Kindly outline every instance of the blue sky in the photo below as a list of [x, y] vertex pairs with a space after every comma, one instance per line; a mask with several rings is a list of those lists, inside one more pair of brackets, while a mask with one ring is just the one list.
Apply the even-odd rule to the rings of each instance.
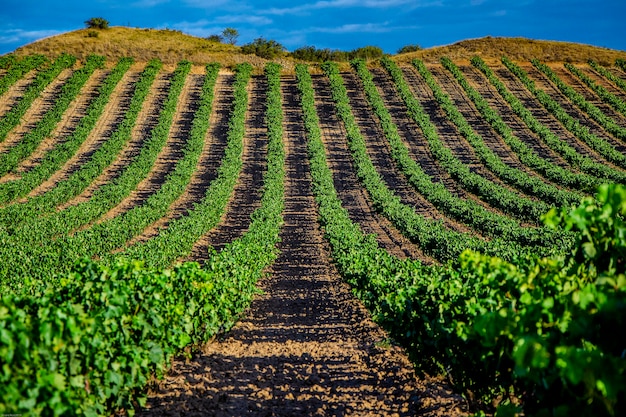
[[85, 27], [83, 22], [92, 17], [104, 17], [114, 26], [126, 26], [146, 28], [167, 28], [202, 37], [220, 33], [225, 27], [233, 27], [239, 31], [238, 45], [244, 44], [260, 37], [277, 40], [290, 51], [303, 46], [347, 50], [367, 45], [380, 46], [385, 52], [394, 53], [403, 45], [416, 44], [426, 47], [449, 44], [463, 39], [487, 36], [519, 36], [537, 39], [569, 41], [626, 50], [626, 0], [620, 0], [315, 0], [300, 2], [289, 0], [269, 0], [262, 2], [246, 0], [25, 0], [3, 0], [0, 9], [0, 55], [9, 52], [20, 46], [41, 38]]

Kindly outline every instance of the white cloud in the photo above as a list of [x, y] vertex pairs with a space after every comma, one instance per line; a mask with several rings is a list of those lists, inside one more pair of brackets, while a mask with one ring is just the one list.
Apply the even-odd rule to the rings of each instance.
[[254, 25], [268, 25], [274, 23], [271, 19], [264, 16], [248, 15], [227, 15], [218, 17], [213, 21], [216, 23], [246, 23]]
[[421, 7], [438, 6], [443, 4], [441, 0], [423, 0], [418, 1], [412, 0], [321, 0], [314, 3], [310, 3], [288, 8], [272, 8], [264, 10], [260, 10], [259, 13], [267, 14], [280, 15], [297, 14], [315, 10], [334, 8], [347, 8], [351, 7], [372, 8], [389, 8], [403, 6], [405, 10], [409, 10]]
[[219, 16], [214, 19], [209, 20], [207, 19], [203, 19], [196, 21], [183, 21], [172, 24], [166, 24], [162, 27], [170, 27], [190, 33], [193, 31], [210, 29], [212, 30], [217, 27], [221, 28], [220, 31], [224, 29], [224, 25], [235, 24], [247, 24], [259, 26], [273, 24], [272, 20], [264, 16], [246, 15], [227, 15], [223, 16]]
[[40, 30], [30, 31], [19, 29], [11, 29], [9, 30], [0, 31], [0, 44], [17, 43], [25, 43], [30, 42], [57, 35], [65, 32], [66, 31], [54, 30]]
[[165, 3], [167, 3], [171, 0], [138, 0], [140, 1], [133, 2], [131, 5], [135, 7], [144, 8], [148, 8], [156, 6]]
[[235, 26], [238, 24], [249, 24], [253, 26], [264, 26], [272, 24], [272, 20], [264, 16], [244, 15], [228, 15], [224, 16], [220, 16], [210, 20], [206, 19], [202, 19], [197, 21], [182, 21], [180, 22], [163, 24], [161, 27], [168, 27], [174, 29], [180, 30], [185, 33], [197, 36], [204, 37], [211, 35], [220, 33], [228, 26]]
[[418, 29], [418, 26], [405, 26], [401, 27], [397, 26], [388, 26], [388, 22], [383, 23], [375, 23], [353, 24], [346, 24], [335, 27], [311, 27], [293, 32], [294, 34], [319, 33], [345, 34], [354, 33], [384, 33], [406, 29]]

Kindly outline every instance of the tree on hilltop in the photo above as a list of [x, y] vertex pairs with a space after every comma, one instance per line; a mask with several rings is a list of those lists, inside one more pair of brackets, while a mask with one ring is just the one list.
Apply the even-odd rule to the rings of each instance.
[[105, 19], [101, 17], [93, 17], [86, 21], [85, 22], [87, 28], [92, 29], [107, 29], [109, 26], [109, 22]]
[[222, 38], [228, 43], [232, 45], [236, 45], [235, 44], [239, 35], [239, 32], [234, 28], [228, 27], [223, 30], [222, 34]]

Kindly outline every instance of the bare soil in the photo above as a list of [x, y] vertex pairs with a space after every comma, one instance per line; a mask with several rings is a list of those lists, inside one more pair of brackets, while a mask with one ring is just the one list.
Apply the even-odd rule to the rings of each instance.
[[[589, 128], [591, 132], [602, 138], [610, 140], [609, 135], [594, 121], [586, 114], [565, 97], [555, 85], [542, 73], [529, 63], [521, 66], [535, 83], [536, 87], [543, 90], [559, 103], [564, 110], [571, 116], [578, 120], [580, 124]], [[609, 162], [570, 132], [555, 119], [556, 124], [551, 124], [550, 128], [558, 126], [558, 132], [553, 130], [561, 139], [566, 140], [569, 145], [575, 148], [577, 152], [588, 156], [601, 163], [610, 164]]]
[[22, 161], [16, 170], [18, 175], [31, 170], [41, 162], [45, 155], [60, 143], [73, 134], [80, 121], [85, 115], [88, 107], [98, 95], [98, 89], [108, 74], [108, 71], [97, 69], [87, 81], [75, 99], [64, 113], [61, 119], [55, 128], [47, 138], [45, 138], [30, 156]]
[[576, 65], [576, 67], [593, 80], [597, 84], [601, 86], [611, 93], [619, 98], [626, 103], [626, 92], [620, 88], [611, 81], [606, 78], [587, 65]]
[[145, 416], [316, 416], [463, 416], [464, 402], [439, 380], [427, 377], [417, 378], [404, 352], [390, 342], [387, 335], [371, 321], [367, 312], [353, 297], [347, 285], [343, 283], [332, 264], [321, 232], [317, 225], [316, 205], [312, 193], [303, 125], [296, 106], [289, 104], [295, 88], [294, 80], [285, 80], [282, 88], [285, 99], [286, 197], [279, 257], [265, 278], [258, 284], [264, 293], [256, 298], [242, 320], [229, 332], [206, 346], [189, 360], [177, 359], [169, 375], [152, 390]]
[[558, 76], [563, 81], [584, 97], [587, 101], [591, 103], [607, 116], [615, 121], [619, 126], [626, 126], [626, 116], [614, 109], [610, 104], [606, 103], [588, 86], [577, 76], [573, 74], [562, 65], [556, 65], [551, 67]]
[[[428, 115], [435, 128], [440, 139], [462, 163], [468, 166], [470, 170], [505, 188], [509, 188], [492, 173], [481, 163], [472, 148], [462, 136], [454, 124], [448, 120], [443, 109], [437, 103], [432, 92], [428, 86], [422, 79], [417, 70], [411, 67], [400, 67], [413, 93], [418, 99], [424, 110]], [[476, 195], [462, 188], [462, 184], [457, 183], [455, 179], [446, 173], [449, 179], [443, 182], [449, 190], [461, 198], [470, 199], [489, 210], [503, 214], [500, 210], [491, 206], [482, 200]], [[428, 66], [431, 72], [435, 77], [437, 72], [444, 70], [439, 66]], [[426, 138], [422, 136], [423, 144], [419, 146], [428, 147]], [[420, 129], [416, 122], [410, 120], [415, 129]]]
[[[532, 115], [541, 123], [547, 127], [562, 140], [574, 148], [580, 153], [592, 159], [597, 162], [603, 162], [602, 158], [572, 135], [563, 125], [546, 110], [530, 91], [528, 91], [521, 81], [505, 67], [495, 67], [494, 71], [507, 87], [521, 102]], [[541, 83], [536, 83], [537, 88], [542, 88]], [[526, 66], [525, 70], [530, 69]]]
[[203, 76], [195, 74], [188, 74], [179, 97], [167, 140], [150, 172], [127, 197], [98, 220], [99, 223], [110, 219], [130, 210], [134, 207], [142, 205], [147, 199], [161, 188], [167, 177], [174, 169], [177, 163], [183, 156], [183, 150], [189, 137], [194, 116], [199, 104], [203, 81]]
[[6, 92], [0, 97], [0, 117], [2, 117], [15, 106], [18, 100], [23, 96], [25, 92], [32, 83], [36, 77], [37, 71], [32, 70], [25, 75], [10, 86]]
[[[453, 194], [457, 195], [465, 193], [448, 174], [434, 159], [428, 148], [426, 140], [421, 131], [408, 114], [406, 107], [402, 105], [402, 101], [391, 79], [383, 69], [373, 69], [373, 79], [388, 111], [398, 130], [399, 134], [413, 159], [419, 164], [423, 171], [431, 177], [433, 183], [442, 182], [448, 190], [453, 189]], [[442, 221], [449, 228], [459, 232], [468, 233], [475, 233], [467, 226], [447, 216], [432, 205], [431, 214], [433, 219]]]

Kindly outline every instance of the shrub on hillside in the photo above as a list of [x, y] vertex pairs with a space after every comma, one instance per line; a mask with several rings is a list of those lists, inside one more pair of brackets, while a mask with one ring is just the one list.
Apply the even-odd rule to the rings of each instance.
[[252, 42], [242, 46], [241, 51], [245, 54], [254, 54], [260, 57], [267, 59], [273, 59], [277, 57], [282, 56], [285, 50], [284, 46], [274, 40], [267, 40], [262, 37], [256, 39]]
[[87, 28], [92, 29], [107, 29], [109, 26], [109, 22], [105, 19], [101, 17], [93, 17], [86, 21], [85, 22]]
[[400, 54], [414, 52], [418, 51], [422, 49], [420, 45], [416, 44], [411, 44], [413, 45], [406, 45], [398, 49], [397, 53]]

